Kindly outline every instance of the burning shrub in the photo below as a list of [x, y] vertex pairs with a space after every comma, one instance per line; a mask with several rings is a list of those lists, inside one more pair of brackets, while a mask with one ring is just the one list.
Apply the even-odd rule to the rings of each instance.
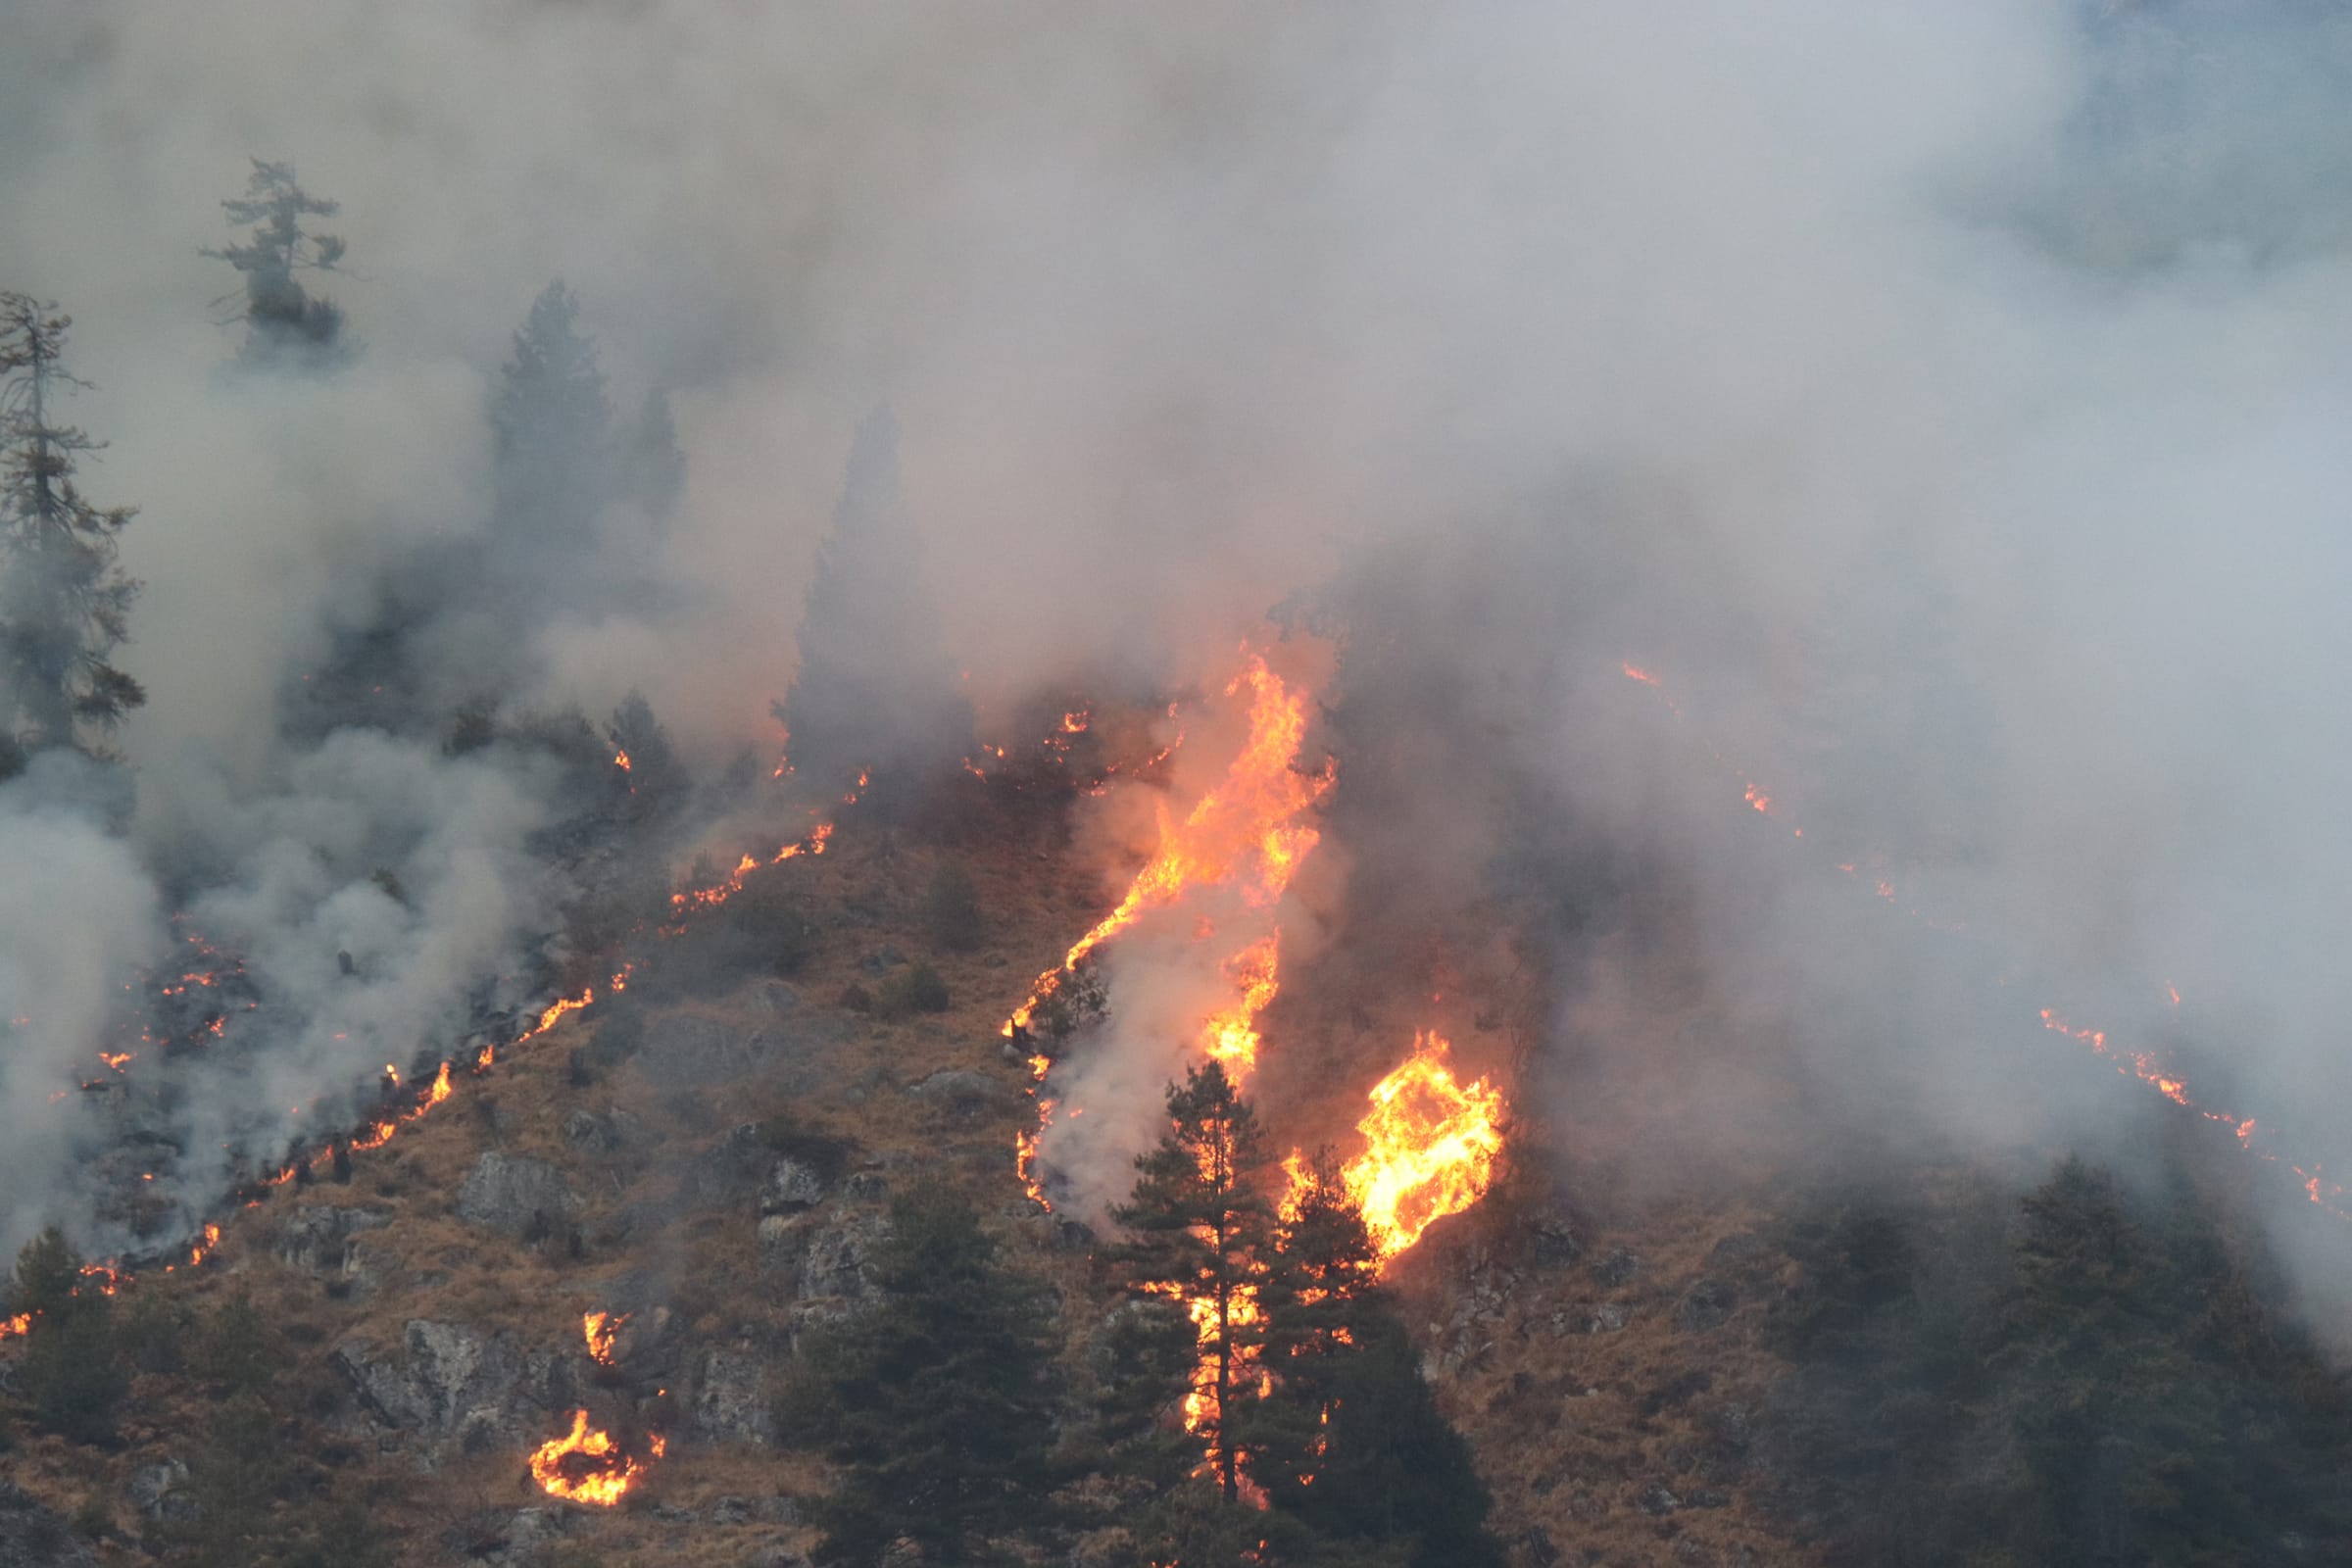
[[953, 1004], [949, 989], [937, 970], [928, 964], [916, 964], [885, 981], [875, 1002], [875, 1009], [882, 1017], [895, 1018], [917, 1012], [937, 1014], [947, 1011]]
[[953, 953], [970, 953], [982, 945], [984, 928], [976, 892], [969, 876], [958, 864], [943, 864], [932, 878], [924, 906], [924, 925], [933, 942]]

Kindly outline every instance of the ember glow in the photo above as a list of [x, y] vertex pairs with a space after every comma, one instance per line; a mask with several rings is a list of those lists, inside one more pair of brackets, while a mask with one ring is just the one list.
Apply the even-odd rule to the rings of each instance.
[[548, 1495], [607, 1507], [615, 1505], [644, 1475], [651, 1460], [664, 1455], [666, 1439], [657, 1433], [648, 1439], [648, 1459], [643, 1462], [624, 1453], [608, 1432], [589, 1428], [587, 1410], [576, 1409], [569, 1434], [541, 1445], [530, 1457], [531, 1474]]
[[[1371, 1089], [1371, 1111], [1357, 1124], [1366, 1147], [1343, 1168], [1345, 1186], [1359, 1205], [1385, 1263], [1411, 1247], [1433, 1222], [1470, 1207], [1487, 1192], [1502, 1142], [1503, 1097], [1484, 1079], [1462, 1086], [1448, 1065], [1449, 1042], [1431, 1031], [1417, 1035], [1412, 1056]], [[1294, 1186], [1303, 1174], [1293, 1159]]]

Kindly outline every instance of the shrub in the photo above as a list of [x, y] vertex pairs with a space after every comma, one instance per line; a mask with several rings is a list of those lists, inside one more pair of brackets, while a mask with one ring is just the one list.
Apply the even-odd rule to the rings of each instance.
[[875, 1004], [875, 1010], [884, 1017], [896, 1018], [916, 1012], [936, 1014], [947, 1011], [953, 1004], [949, 989], [937, 970], [928, 964], [915, 964], [884, 982]]

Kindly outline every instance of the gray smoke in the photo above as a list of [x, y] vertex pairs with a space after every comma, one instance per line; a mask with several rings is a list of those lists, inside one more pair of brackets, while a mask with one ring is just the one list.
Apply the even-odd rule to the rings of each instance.
[[[1564, 939], [1564, 1060], [1666, 1042], [1701, 1065], [1768, 1062], [1854, 1115], [1974, 1146], [2058, 1129], [2128, 1138], [2141, 1096], [2082, 1090], [2039, 1005], [2183, 1053], [2234, 1109], [2327, 1125], [2350, 1091], [2334, 911], [2352, 872], [2346, 712], [2347, 264], [2352, 35], [2331, 7], [2136, 5], [1251, 7], [1004, 14], [951, 7], [614, 5], [204, 7], [40, 0], [18, 8], [0, 74], [0, 195], [28, 220], [0, 233], [0, 278], [75, 310], [87, 426], [116, 443], [88, 488], [146, 508], [125, 554], [149, 584], [128, 662], [156, 696], [124, 740], [140, 770], [137, 843], [153, 875], [193, 856], [289, 986], [328, 942], [368, 944], [390, 972], [465, 984], [458, 934], [532, 922], [457, 866], [513, 853], [529, 813], [466, 768], [415, 755], [400, 847], [370, 845], [349, 743], [287, 742], [279, 698], [420, 554], [482, 532], [494, 488], [484, 407], [511, 329], [551, 275], [575, 287], [622, 406], [668, 386], [691, 467], [675, 526], [629, 547], [650, 587], [637, 601], [559, 608], [522, 635], [516, 704], [606, 710], [632, 684], [703, 758], [762, 742], [857, 418], [887, 396], [951, 653], [985, 704], [1043, 680], [1194, 672], [1301, 585], [1341, 582], [1359, 623], [1407, 627], [1391, 726], [1424, 765], [1394, 767], [1348, 843], [1377, 871], [1376, 826], [1433, 848], [1423, 879], [1480, 877], [1529, 843], [1595, 846], [1677, 887], [1705, 1016], [1661, 1004], [1656, 955]], [[353, 273], [335, 288], [365, 352], [329, 381], [223, 380], [234, 338], [203, 318], [226, 276], [198, 256], [253, 152], [296, 162], [309, 187], [340, 198]], [[1683, 1121], [1695, 1142], [1752, 1112], [1696, 1071]], [[383, 853], [427, 864], [396, 911], [360, 887]], [[324, 846], [334, 873], [311, 885], [272, 859], [269, 840]], [[1778, 815], [1748, 811], [1728, 767], [1772, 792]], [[1897, 898], [1852, 885], [1879, 856]], [[11, 1113], [35, 1090], [12, 1046]], [[1619, 668], [1654, 669], [1684, 715]], [[433, 1021], [382, 1010], [377, 1038]]]

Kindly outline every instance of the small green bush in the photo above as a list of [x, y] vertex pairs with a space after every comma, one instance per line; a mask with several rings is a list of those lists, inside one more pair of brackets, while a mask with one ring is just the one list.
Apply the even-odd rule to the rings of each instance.
[[937, 970], [928, 964], [915, 964], [884, 982], [875, 1004], [875, 1010], [884, 1017], [896, 1018], [918, 1012], [935, 1014], [947, 1011], [953, 1004], [949, 989]]
[[942, 865], [933, 877], [925, 902], [923, 914], [926, 931], [939, 947], [953, 953], [971, 953], [983, 944], [984, 922], [972, 880], [958, 864]]

